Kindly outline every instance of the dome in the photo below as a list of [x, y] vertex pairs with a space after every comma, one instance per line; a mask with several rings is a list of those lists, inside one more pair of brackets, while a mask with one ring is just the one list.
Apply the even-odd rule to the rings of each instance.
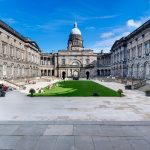
[[81, 31], [79, 30], [77, 26], [77, 22], [75, 22], [74, 27], [71, 31], [70, 35], [71, 34], [74, 35], [81, 35]]

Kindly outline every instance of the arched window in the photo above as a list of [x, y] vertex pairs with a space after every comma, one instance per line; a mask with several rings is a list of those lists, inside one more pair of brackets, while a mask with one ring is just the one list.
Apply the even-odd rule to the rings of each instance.
[[18, 64], [17, 69], [17, 76], [21, 75], [20, 74], [20, 66]]
[[76, 61], [71, 64], [74, 66], [79, 66], [80, 65], [79, 62]]
[[24, 65], [22, 68], [21, 74], [22, 72], [22, 76], [24, 76]]
[[73, 41], [73, 46], [78, 46], [78, 41], [76, 40]]
[[11, 67], [11, 75], [14, 76], [14, 64], [12, 64]]
[[3, 76], [6, 76], [7, 74], [7, 64], [3, 64]]

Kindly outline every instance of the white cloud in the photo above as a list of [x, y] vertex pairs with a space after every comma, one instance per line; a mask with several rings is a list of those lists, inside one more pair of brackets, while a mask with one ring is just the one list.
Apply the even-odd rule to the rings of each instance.
[[109, 51], [116, 40], [118, 40], [123, 37], [126, 37], [128, 35], [134, 30], [140, 26], [149, 19], [150, 19], [150, 16], [144, 16], [146, 17], [142, 17], [138, 20], [131, 19], [127, 20], [126, 24], [122, 26], [112, 29], [114, 30], [108, 28], [108, 31], [103, 33], [101, 33], [100, 40], [96, 41], [91, 47], [93, 47], [94, 50], [98, 52], [103, 49], [104, 51], [109, 52]]
[[127, 26], [130, 27], [137, 28], [141, 26], [142, 25], [142, 21], [141, 20], [137, 21], [136, 21], [132, 19], [131, 19], [127, 21]]
[[103, 39], [105, 38], [109, 38], [113, 36], [115, 34], [112, 32], [104, 32], [106, 33], [102, 33], [100, 37]]
[[81, 21], [94, 20], [98, 20], [103, 19], [101, 20], [106, 19], [112, 19], [117, 17], [120, 15], [106, 15], [102, 16], [77, 16], [77, 20]]
[[111, 47], [114, 43], [114, 42], [122, 37], [122, 35], [118, 36], [120, 35], [116, 36], [106, 39], [101, 40], [96, 42], [94, 46], [93, 45], [93, 49], [97, 51], [102, 50], [109, 51]]

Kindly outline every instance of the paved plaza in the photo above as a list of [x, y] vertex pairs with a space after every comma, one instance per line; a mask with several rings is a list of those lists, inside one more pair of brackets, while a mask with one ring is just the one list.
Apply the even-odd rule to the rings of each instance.
[[0, 122], [0, 150], [150, 150], [150, 122], [72, 122], [57, 122], [53, 121], [45, 122], [35, 122]]
[[[150, 98], [145, 96], [144, 92], [139, 91], [135, 90], [125, 90], [123, 85], [118, 83], [108, 82], [101, 82], [101, 84], [116, 90], [120, 89], [121, 87], [124, 91], [125, 97], [87, 97], [35, 97], [31, 98], [26, 96], [26, 94], [16, 91], [8, 92], [5, 98], [0, 98], [0, 120], [5, 121], [49, 121], [54, 120], [61, 121], [66, 120], [81, 121], [79, 120], [86, 121], [144, 121], [150, 120]], [[98, 82], [100, 81], [95, 81]]]
[[[60, 97], [35, 97], [31, 98], [26, 96], [26, 91], [15, 91], [7, 93], [6, 97], [0, 99], [0, 150], [150, 150], [150, 98], [145, 96], [145, 95], [142, 91], [132, 90], [125, 90], [122, 84], [110, 82], [101, 82], [97, 80], [96, 82], [116, 90], [123, 89], [125, 97]], [[45, 86], [45, 84], [39, 86]]]

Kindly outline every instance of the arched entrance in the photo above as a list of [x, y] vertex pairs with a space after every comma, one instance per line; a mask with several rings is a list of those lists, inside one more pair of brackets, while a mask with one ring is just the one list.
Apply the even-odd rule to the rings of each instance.
[[97, 76], [100, 76], [100, 70], [97, 70]]
[[102, 68], [101, 72], [101, 76], [104, 76], [104, 70]]
[[63, 81], [66, 77], [66, 72], [64, 71], [63, 70], [62, 75]]
[[79, 77], [79, 73], [76, 69], [73, 73], [73, 77]]
[[87, 80], [88, 80], [90, 75], [89, 70], [88, 72], [87, 70], [86, 75]]

